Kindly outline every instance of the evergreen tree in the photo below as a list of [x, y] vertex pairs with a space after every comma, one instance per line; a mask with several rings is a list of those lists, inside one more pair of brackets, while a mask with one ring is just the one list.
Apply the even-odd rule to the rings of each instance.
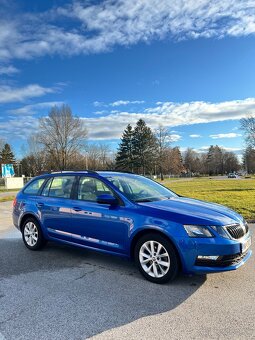
[[1, 164], [15, 164], [15, 157], [11, 149], [10, 145], [6, 143], [0, 153], [0, 160]]
[[154, 167], [156, 158], [157, 148], [157, 142], [155, 137], [150, 128], [146, 124], [144, 120], [140, 119], [137, 123], [133, 135], [133, 143], [134, 165], [136, 169], [144, 174], [148, 171], [151, 172]]
[[129, 123], [123, 133], [116, 157], [116, 169], [121, 170], [133, 171], [134, 164], [133, 145], [133, 133], [134, 133], [131, 125]]
[[1, 151], [0, 152], [0, 172], [2, 168], [1, 165], [4, 164], [15, 164], [15, 158], [13, 153], [9, 144], [5, 143]]

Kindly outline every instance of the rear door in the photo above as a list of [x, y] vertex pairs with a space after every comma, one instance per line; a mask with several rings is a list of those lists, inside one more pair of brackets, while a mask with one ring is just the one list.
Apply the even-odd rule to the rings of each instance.
[[49, 179], [45, 185], [42, 191], [41, 196], [37, 203], [38, 209], [40, 210], [42, 222], [48, 233], [51, 237], [69, 240], [73, 231], [72, 228], [72, 215], [71, 211], [72, 205], [72, 194], [74, 189], [76, 176], [68, 175], [64, 175], [60, 176], [55, 176]]

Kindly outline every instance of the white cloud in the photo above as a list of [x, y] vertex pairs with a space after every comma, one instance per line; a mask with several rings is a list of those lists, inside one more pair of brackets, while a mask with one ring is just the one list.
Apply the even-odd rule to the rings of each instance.
[[127, 100], [120, 100], [113, 102], [108, 105], [115, 107], [118, 106], [123, 106], [133, 104], [142, 104], [146, 102], [142, 100], [129, 101]]
[[6, 85], [0, 85], [0, 103], [19, 102], [21, 102], [30, 98], [42, 96], [46, 94], [56, 92], [56, 88], [49, 88], [43, 87], [37, 84], [31, 84], [24, 87], [21, 87], [17, 88]]
[[39, 111], [40, 111], [44, 109], [48, 109], [54, 106], [62, 105], [64, 103], [61, 101], [53, 101], [51, 102], [45, 102], [28, 105], [21, 107], [21, 108], [9, 110], [8, 112], [12, 114], [23, 115], [31, 115], [35, 114]]
[[[0, 59], [21, 58], [30, 58], [39, 56], [56, 54], [65, 55], [73, 55], [109, 51], [115, 46], [129, 46], [141, 42], [149, 43], [154, 40], [171, 39], [176, 40], [204, 38], [215, 38], [247, 36], [255, 33], [255, 8], [253, 0], [234, 1], [230, 0], [198, 0], [175, 1], [163, 0], [108, 0], [101, 2], [77, 1], [60, 7], [53, 7], [49, 12], [20, 14], [15, 16], [15, 20], [11, 20], [14, 16], [7, 13], [1, 17], [0, 42]], [[68, 25], [64, 24], [68, 17]]]
[[[219, 145], [219, 147], [224, 149], [224, 150], [229, 152], [233, 152], [237, 155], [242, 155], [243, 151], [241, 148], [235, 148], [227, 147], [223, 145]], [[203, 146], [198, 148], [192, 148], [195, 152], [202, 153], [207, 153], [210, 147], [208, 144], [207, 146]], [[185, 152], [186, 151], [188, 147], [181, 147], [180, 150], [181, 152]]]
[[242, 136], [241, 134], [235, 133], [225, 133], [220, 134], [213, 134], [208, 137], [211, 137], [213, 139], [230, 138], [234, 138]]
[[[184, 103], [162, 102], [154, 107], [145, 108], [142, 112], [129, 112], [125, 111], [110, 113], [103, 113], [97, 116], [91, 117], [82, 117], [86, 124], [89, 131], [89, 137], [93, 139], [104, 140], [117, 139], [121, 137], [123, 131], [128, 124], [134, 125], [141, 117], [154, 131], [159, 125], [171, 128], [170, 133], [176, 141], [180, 140], [181, 134], [174, 129], [174, 127], [185, 125], [189, 125], [201, 123], [207, 123], [219, 121], [236, 120], [246, 116], [247, 112], [255, 112], [255, 98], [248, 98], [248, 99], [217, 103], [201, 102], [190, 102]], [[18, 129], [16, 121], [19, 121], [16, 116], [5, 122], [5, 125], [0, 125], [0, 135], [6, 132], [6, 126], [11, 136], [12, 125], [14, 126], [16, 134]], [[23, 120], [22, 110], [30, 112], [36, 109], [29, 105], [15, 111], [11, 112], [16, 115], [20, 113]], [[24, 125], [19, 125], [19, 134], [24, 133]], [[29, 116], [29, 123], [33, 117]]]
[[101, 115], [107, 113], [107, 111], [103, 110], [99, 111], [94, 111], [93, 113], [97, 115]]
[[176, 142], [182, 139], [182, 136], [177, 134], [171, 134], [170, 137], [170, 142]]
[[[101, 101], [94, 101], [93, 104], [94, 107], [112, 107], [125, 106], [135, 104], [142, 104], [146, 102], [142, 100], [132, 100], [134, 101], [126, 100], [119, 100], [110, 103], [106, 103]], [[112, 110], [111, 112], [113, 112]], [[117, 112], [116, 110], [115, 112]]]
[[0, 76], [1, 74], [4, 75], [11, 75], [19, 72], [19, 70], [13, 66], [11, 65], [6, 66], [2, 65], [1, 67], [0, 65]]
[[21, 115], [18, 120], [17, 116], [13, 117], [9, 117], [9, 119], [8, 120], [0, 121], [0, 135], [7, 141], [13, 140], [16, 138], [20, 139], [25, 140], [27, 139], [29, 135], [36, 131], [39, 122], [38, 119], [32, 116], [23, 116]]
[[201, 135], [197, 134], [190, 134], [189, 137], [194, 138], [198, 138], [203, 137]]
[[99, 101], [94, 101], [93, 104], [95, 107], [99, 107], [104, 106], [104, 103]]
[[142, 112], [132, 112], [132, 113], [125, 111], [114, 113], [94, 118], [82, 118], [85, 120], [89, 130], [91, 138], [100, 139], [107, 139], [120, 138], [121, 135], [124, 128], [129, 124], [135, 125], [138, 119], [143, 118], [152, 129], [156, 128], [160, 125], [167, 127], [174, 127], [184, 125], [189, 125], [201, 123], [205, 123], [230, 120], [237, 120], [243, 117], [250, 112], [255, 112], [255, 98], [246, 98], [248, 99], [216, 103], [204, 102], [193, 102], [181, 103], [165, 102], [155, 106], [147, 108]]

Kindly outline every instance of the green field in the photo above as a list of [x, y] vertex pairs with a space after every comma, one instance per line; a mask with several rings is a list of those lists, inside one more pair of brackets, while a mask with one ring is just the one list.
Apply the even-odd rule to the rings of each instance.
[[10, 201], [14, 200], [15, 196], [16, 195], [12, 195], [8, 196], [0, 197], [0, 202], [3, 202]]
[[[219, 203], [227, 206], [242, 214], [247, 220], [255, 220], [255, 179], [226, 179], [222, 180], [218, 179], [200, 178], [193, 179], [171, 179], [163, 181], [162, 184], [179, 194], [185, 196]], [[15, 195], [9, 195], [4, 197], [0, 197], [0, 202], [8, 201], [14, 199]]]
[[194, 179], [165, 180], [161, 183], [166, 186], [178, 194], [194, 198], [210, 201], [228, 206], [240, 213], [248, 220], [255, 220], [255, 179], [223, 179], [225, 180], [204, 178], [199, 179]]

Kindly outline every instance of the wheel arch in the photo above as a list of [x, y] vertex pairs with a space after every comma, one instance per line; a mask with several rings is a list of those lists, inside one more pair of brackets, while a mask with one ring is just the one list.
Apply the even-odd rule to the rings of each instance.
[[38, 224], [39, 224], [41, 231], [43, 234], [43, 235], [46, 239], [48, 238], [46, 234], [45, 235], [45, 231], [43, 227], [42, 229], [42, 225], [39, 219], [35, 214], [31, 212], [28, 212], [24, 214], [21, 218], [19, 224], [20, 231], [22, 232], [23, 225], [25, 221], [29, 218], [31, 218], [35, 219]]
[[169, 235], [162, 231], [154, 228], [145, 228], [147, 229], [143, 229], [137, 232], [132, 239], [130, 247], [130, 255], [131, 259], [134, 259], [134, 254], [135, 246], [139, 239], [143, 236], [150, 233], [154, 233], [164, 237], [165, 238], [169, 241], [175, 250], [178, 260], [180, 268], [181, 270], [182, 268], [182, 262], [180, 254], [174, 242]]

